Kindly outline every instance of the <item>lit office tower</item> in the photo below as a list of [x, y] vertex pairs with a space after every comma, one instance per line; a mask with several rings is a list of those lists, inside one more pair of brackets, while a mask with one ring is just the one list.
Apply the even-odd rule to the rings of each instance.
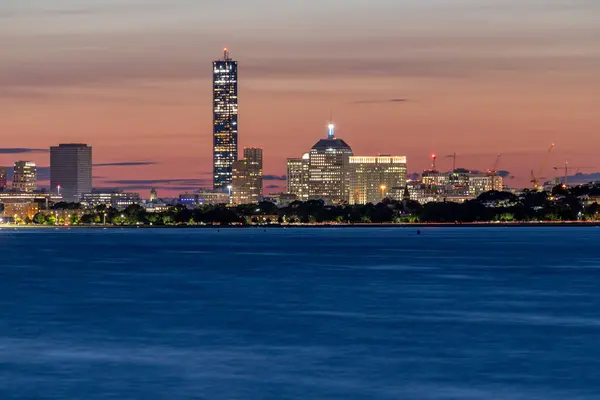
[[4, 190], [6, 187], [7, 183], [7, 179], [6, 168], [4, 167], [0, 167], [0, 191]]
[[309, 154], [309, 198], [328, 200], [334, 203], [340, 203], [348, 200], [347, 192], [348, 178], [347, 169], [348, 159], [353, 154], [350, 146], [342, 140], [335, 137], [334, 124], [328, 125], [328, 135], [327, 139], [321, 139], [313, 146]]
[[308, 181], [309, 161], [310, 155], [307, 153], [300, 158], [289, 158], [287, 161], [287, 170], [286, 183], [287, 193], [296, 195], [298, 200], [307, 200], [309, 195], [308, 186]]
[[369, 203], [376, 204], [380, 202], [387, 196], [390, 191], [404, 190], [406, 183], [406, 157], [402, 156], [395, 156], [382, 155], [374, 157], [352, 156], [349, 159], [348, 169], [349, 173], [349, 204], [365, 204]]
[[257, 203], [262, 200], [263, 192], [263, 153], [261, 148], [244, 148], [244, 159], [234, 162], [232, 166], [232, 204], [248, 204]]
[[60, 192], [65, 202], [79, 202], [84, 194], [88, 194], [92, 192], [92, 148], [84, 144], [62, 144], [50, 148], [50, 157], [51, 191], [54, 193]]
[[34, 192], [37, 188], [37, 171], [36, 164], [32, 162], [28, 161], [18, 161], [14, 163], [13, 178], [12, 189], [18, 192], [24, 192], [29, 193]]
[[238, 79], [237, 62], [232, 60], [227, 49], [224, 49], [224, 58], [213, 62], [213, 188], [217, 190], [224, 190], [232, 183], [232, 164], [237, 160], [238, 152]]

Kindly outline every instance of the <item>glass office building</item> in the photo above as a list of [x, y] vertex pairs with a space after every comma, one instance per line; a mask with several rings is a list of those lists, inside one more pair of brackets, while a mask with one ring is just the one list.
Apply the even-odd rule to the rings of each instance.
[[237, 62], [231, 59], [229, 52], [225, 48], [223, 58], [213, 62], [213, 189], [225, 191], [232, 182], [232, 166], [238, 156], [238, 69]]

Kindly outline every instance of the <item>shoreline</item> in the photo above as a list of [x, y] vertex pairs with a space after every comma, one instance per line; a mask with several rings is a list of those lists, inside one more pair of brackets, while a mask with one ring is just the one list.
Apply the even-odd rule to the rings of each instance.
[[49, 225], [0, 225], [0, 230], [5, 229], [250, 229], [254, 228], [271, 229], [301, 228], [308, 229], [345, 228], [476, 228], [505, 227], [515, 228], [532, 227], [600, 227], [600, 221], [582, 222], [584, 221], [575, 221], [571, 222], [500, 222], [496, 223], [492, 222], [476, 223], [471, 222], [467, 223], [360, 223], [350, 224], [346, 223], [302, 224], [241, 225], [135, 225], [71, 225], [67, 226], [61, 225], [57, 226]]

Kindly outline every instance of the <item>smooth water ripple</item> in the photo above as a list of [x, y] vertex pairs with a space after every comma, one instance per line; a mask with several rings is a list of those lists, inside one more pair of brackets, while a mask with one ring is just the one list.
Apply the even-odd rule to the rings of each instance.
[[424, 228], [419, 236], [410, 228], [252, 229], [44, 229], [0, 230], [0, 399], [527, 399], [600, 399], [600, 228], [496, 228]]

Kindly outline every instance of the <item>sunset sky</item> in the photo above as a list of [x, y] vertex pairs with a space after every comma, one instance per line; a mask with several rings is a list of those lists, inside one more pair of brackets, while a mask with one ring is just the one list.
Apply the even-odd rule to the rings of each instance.
[[[211, 63], [227, 46], [240, 66], [240, 146], [264, 147], [266, 175], [284, 175], [286, 158], [300, 155], [326, 134], [326, 126], [332, 109], [338, 135], [350, 144], [357, 155], [384, 153], [408, 156], [408, 171], [417, 172], [429, 166], [429, 154], [438, 153], [440, 169], [451, 168], [451, 160], [443, 156], [457, 152], [458, 166], [481, 170], [492, 167], [496, 153], [503, 153], [500, 167], [515, 176], [506, 183], [512, 186], [526, 186], [531, 168], [537, 169], [550, 143], [557, 143], [545, 176], [555, 176], [552, 166], [565, 163], [592, 168], [581, 172], [600, 171], [600, 0], [228, 0], [1, 0], [0, 9], [0, 165], [11, 165], [17, 159], [33, 160], [42, 167], [49, 165], [48, 153], [37, 151], [62, 142], [83, 142], [93, 146], [95, 164], [108, 164], [94, 168], [94, 186], [120, 186], [145, 193], [154, 186], [164, 195], [210, 185], [212, 149]], [[283, 185], [283, 181], [269, 180], [264, 186]]]

